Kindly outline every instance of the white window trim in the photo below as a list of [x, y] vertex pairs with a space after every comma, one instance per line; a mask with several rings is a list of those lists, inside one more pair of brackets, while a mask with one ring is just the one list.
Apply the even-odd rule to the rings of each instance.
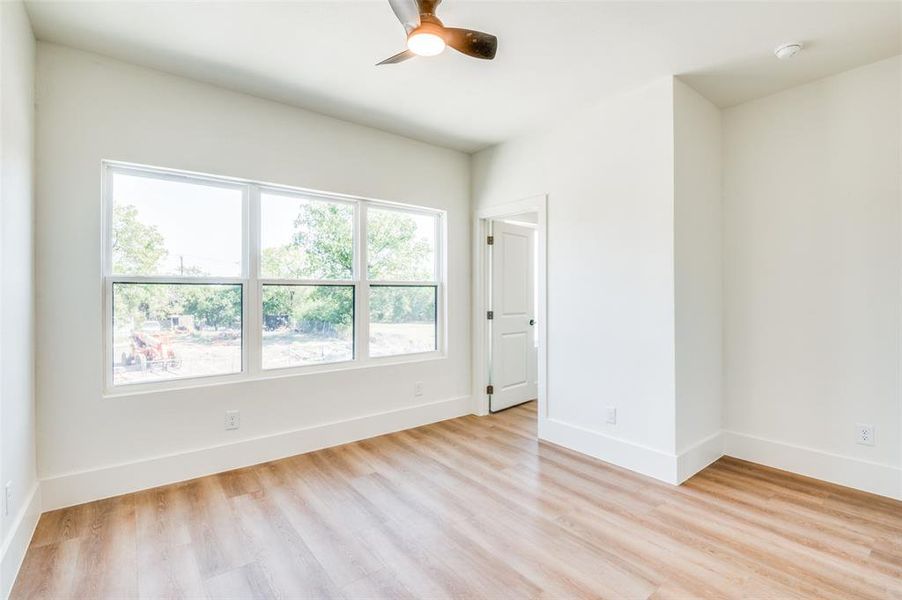
[[[104, 397], [126, 396], [347, 370], [429, 361], [447, 358], [447, 214], [444, 210], [415, 206], [380, 200], [234, 178], [105, 160], [102, 164], [102, 203], [101, 228], [103, 369]], [[123, 276], [112, 274], [112, 175], [118, 172], [176, 181], [187, 181], [242, 190], [243, 204], [241, 277]], [[242, 286], [242, 370], [232, 374], [185, 377], [151, 382], [113, 384], [113, 283], [151, 283], [238, 284]], [[260, 279], [261, 207], [260, 198], [263, 191], [300, 196], [350, 204], [355, 207], [354, 236], [355, 259], [353, 276], [351, 280], [279, 279]], [[342, 285], [354, 288], [354, 358], [350, 360], [280, 368], [262, 369], [262, 285], [279, 285]], [[367, 209], [371, 206], [435, 217], [436, 228], [435, 261], [435, 279], [427, 281], [368, 280], [366, 267]], [[371, 286], [416, 287], [436, 287], [436, 350], [378, 357], [369, 357], [369, 290]]]

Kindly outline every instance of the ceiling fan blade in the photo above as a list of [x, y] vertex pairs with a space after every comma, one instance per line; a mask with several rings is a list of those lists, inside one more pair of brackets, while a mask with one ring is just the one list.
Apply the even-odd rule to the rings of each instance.
[[377, 64], [377, 66], [381, 65], [390, 64], [394, 64], [402, 62], [407, 60], [416, 56], [414, 53], [409, 50], [405, 50], [382, 61]]
[[408, 33], [413, 29], [420, 25], [420, 12], [417, 0], [388, 0], [391, 7], [394, 13], [405, 29]]
[[497, 37], [493, 35], [473, 30], [456, 28], [448, 28], [444, 28], [445, 34], [445, 40], [447, 45], [462, 53], [472, 57], [489, 60], [494, 58], [497, 50]]

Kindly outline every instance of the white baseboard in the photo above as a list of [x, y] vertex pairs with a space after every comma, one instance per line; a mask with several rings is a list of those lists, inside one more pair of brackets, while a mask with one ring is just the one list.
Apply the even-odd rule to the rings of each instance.
[[41, 514], [41, 489], [39, 481], [35, 483], [12, 524], [6, 536], [0, 549], [0, 598], [8, 598]]
[[902, 499], [902, 469], [889, 465], [867, 461], [749, 435], [733, 431], [724, 431], [724, 453], [730, 456], [810, 477], [892, 498]]
[[600, 432], [553, 419], [539, 419], [539, 438], [613, 464], [671, 484], [682, 483], [724, 455], [737, 458], [887, 497], [902, 500], [902, 468], [858, 459], [726, 430], [715, 433], [703, 439], [676, 455], [610, 436]]
[[713, 434], [697, 442], [677, 455], [677, 482], [681, 484], [724, 455], [724, 441], [722, 432], [718, 431]]
[[549, 418], [544, 419], [540, 418], [538, 430], [541, 439], [662, 481], [673, 484], [678, 484], [677, 456], [576, 425]]
[[43, 499], [43, 510], [47, 511], [186, 480], [282, 458], [470, 414], [473, 406], [470, 395], [445, 400], [259, 437], [228, 444], [188, 451], [47, 478], [41, 481], [41, 495]]

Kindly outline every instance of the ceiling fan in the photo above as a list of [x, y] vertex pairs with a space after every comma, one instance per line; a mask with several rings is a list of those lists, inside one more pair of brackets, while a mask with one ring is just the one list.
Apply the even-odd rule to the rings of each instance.
[[445, 27], [435, 15], [435, 11], [442, 0], [388, 0], [391, 7], [407, 33], [407, 49], [376, 64], [378, 65], [393, 64], [405, 61], [416, 56], [434, 56], [439, 54], [448, 46], [471, 57], [490, 60], [494, 58], [497, 50], [497, 39], [494, 35], [467, 29]]

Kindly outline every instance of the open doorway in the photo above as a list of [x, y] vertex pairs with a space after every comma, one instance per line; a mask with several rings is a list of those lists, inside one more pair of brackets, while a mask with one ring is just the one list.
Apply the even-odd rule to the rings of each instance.
[[479, 211], [476, 217], [476, 231], [474, 303], [476, 310], [474, 322], [474, 395], [478, 400], [477, 411], [480, 415], [494, 413], [531, 402], [536, 402], [539, 421], [547, 414], [545, 391], [546, 338], [545, 307], [545, 278], [546, 202], [544, 195]]

